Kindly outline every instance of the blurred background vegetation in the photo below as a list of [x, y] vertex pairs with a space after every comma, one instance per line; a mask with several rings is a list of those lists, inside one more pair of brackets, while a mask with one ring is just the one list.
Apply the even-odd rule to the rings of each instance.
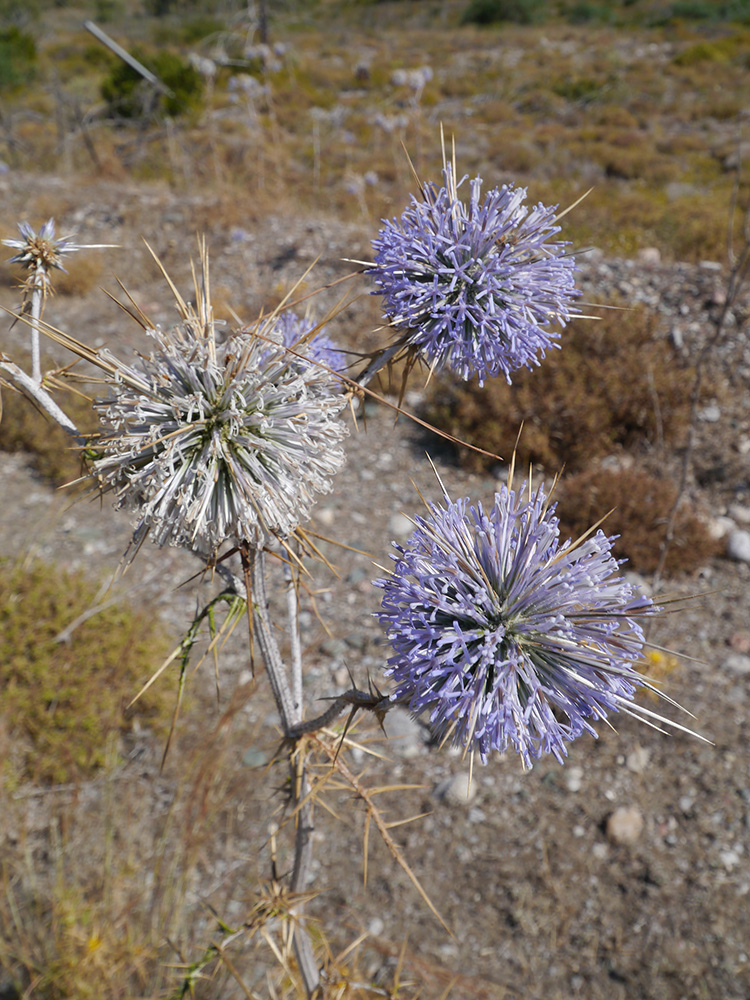
[[[400, 146], [404, 142], [420, 170], [433, 177], [438, 167], [434, 138], [439, 122], [460, 140], [462, 170], [527, 184], [532, 198], [566, 205], [594, 186], [585, 208], [566, 218], [566, 234], [579, 246], [593, 243], [609, 252], [630, 255], [643, 245], [657, 246], [668, 260], [718, 259], [724, 253], [726, 208], [740, 151], [740, 129], [750, 96], [750, 0], [637, 0], [607, 4], [577, 0], [387, 0], [310, 0], [273, 0], [250, 6], [234, 0], [148, 0], [140, 6], [115, 0], [76, 4], [3, 0], [0, 15], [0, 154], [6, 169], [59, 170], [245, 190], [272, 201], [293, 198], [298, 205], [370, 222], [398, 210], [411, 184]], [[161, 79], [170, 93], [158, 94], [84, 29], [85, 19], [91, 18]], [[402, 72], [426, 66], [432, 71], [420, 83]]]

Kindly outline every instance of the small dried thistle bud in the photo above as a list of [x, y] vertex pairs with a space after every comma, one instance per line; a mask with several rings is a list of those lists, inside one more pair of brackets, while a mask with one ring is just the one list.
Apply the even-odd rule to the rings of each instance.
[[26, 294], [37, 288], [45, 297], [52, 292], [50, 272], [55, 269], [65, 272], [65, 268], [62, 262], [63, 256], [85, 249], [101, 249], [113, 246], [100, 244], [78, 244], [72, 234], [55, 237], [55, 221], [51, 218], [40, 227], [38, 234], [26, 221], [17, 225], [22, 239], [5, 239], [1, 241], [5, 246], [18, 251], [9, 261], [20, 265], [30, 273], [23, 285]]

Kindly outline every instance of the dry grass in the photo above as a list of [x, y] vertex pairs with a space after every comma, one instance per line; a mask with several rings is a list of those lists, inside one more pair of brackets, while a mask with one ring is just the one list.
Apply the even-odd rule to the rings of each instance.
[[[609, 535], [618, 535], [613, 549], [617, 557], [628, 559], [628, 568], [643, 574], [654, 573], [658, 564], [667, 518], [676, 498], [677, 488], [670, 480], [650, 474], [645, 469], [635, 467], [594, 469], [561, 479], [558, 490], [561, 531], [565, 537], [577, 538], [606, 516], [602, 529]], [[675, 540], [667, 552], [666, 571], [671, 575], [694, 572], [719, 553], [721, 546], [709, 533], [707, 516], [685, 502], [678, 512], [675, 527]]]
[[[370, 34], [367, 26], [376, 9], [365, 4], [351, 10], [321, 2], [312, 18], [295, 9], [272, 23], [273, 38], [290, 44], [289, 52], [269, 71], [248, 65], [266, 92], [247, 101], [230, 96], [231, 70], [221, 69], [200, 121], [111, 128], [104, 119], [93, 122], [87, 147], [71, 116], [64, 150], [68, 168], [192, 186], [196, 184], [245, 189], [353, 218], [363, 211], [358, 199], [344, 196], [347, 177], [375, 171], [379, 182], [368, 194], [367, 211], [374, 220], [400, 206], [408, 181], [399, 144], [403, 139], [424, 175], [434, 177], [440, 167], [435, 140], [439, 121], [458, 135], [466, 171], [497, 172], [531, 184], [533, 197], [573, 201], [593, 179], [599, 192], [566, 226], [576, 241], [593, 239], [606, 250], [629, 254], [639, 246], [657, 244], [665, 255], [682, 259], [721, 258], [725, 236], [710, 220], [724, 217], [732, 177], [716, 167], [717, 123], [735, 119], [746, 102], [746, 67], [750, 53], [750, 32], [739, 26], [726, 26], [707, 39], [687, 21], [680, 27], [638, 25], [640, 7], [628, 13], [629, 26], [547, 23], [540, 27], [506, 26], [502, 32], [457, 26], [459, 6], [436, 12], [426, 3], [377, 4], [379, 34]], [[65, 117], [65, 83], [57, 93], [33, 88], [12, 97], [16, 109], [7, 118], [16, 166], [59, 164], [58, 127]], [[50, 11], [49, 27], [59, 18], [65, 27], [37, 37], [40, 65], [62, 53], [76, 72], [79, 100], [90, 102], [110, 63], [83, 59], [92, 39]], [[428, 64], [434, 75], [420, 95], [392, 82], [393, 70]], [[660, 192], [671, 182], [699, 186], [700, 194], [667, 201]], [[152, 32], [151, 53], [165, 49], [165, 22], [144, 23], [143, 36]], [[493, 149], [476, 125], [484, 125], [499, 140]], [[402, 122], [387, 135], [376, 117]], [[327, 16], [335, 19], [336, 31], [320, 26]], [[695, 156], [684, 158], [685, 142], [692, 142]], [[686, 232], [679, 227], [686, 214], [693, 216]], [[221, 35], [234, 52], [231, 31]], [[411, 30], [401, 30], [405, 14]]]

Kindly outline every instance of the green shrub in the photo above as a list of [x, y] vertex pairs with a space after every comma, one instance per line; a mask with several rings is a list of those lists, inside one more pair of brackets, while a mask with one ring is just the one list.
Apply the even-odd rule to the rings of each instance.
[[609, 24], [615, 20], [615, 13], [611, 5], [607, 5], [599, 3], [593, 3], [588, 0], [581, 0], [573, 4], [566, 12], [566, 18], [570, 24], [576, 25], [596, 22]]
[[728, 61], [728, 57], [725, 51], [718, 45], [708, 42], [700, 42], [684, 50], [673, 58], [673, 63], [678, 66], [683, 67], [687, 67], [706, 62], [724, 62]]
[[[567, 327], [562, 336], [562, 349], [551, 351], [538, 369], [515, 372], [511, 386], [503, 379], [491, 380], [482, 388], [444, 376], [432, 381], [425, 404], [425, 418], [450, 434], [506, 459], [512, 454], [520, 426], [524, 425], [516, 456], [521, 469], [531, 462], [553, 472], [564, 466], [571, 471], [583, 469], [596, 458], [622, 448], [639, 450], [656, 441], [660, 433], [670, 442], [686, 424], [688, 412], [685, 385], [691, 376], [676, 358], [668, 344], [654, 337], [655, 316], [642, 309], [606, 310], [601, 320], [578, 320]], [[462, 447], [457, 452], [462, 465], [477, 470], [487, 469], [494, 460]]]
[[550, 88], [553, 92], [569, 101], [578, 102], [585, 104], [597, 98], [607, 83], [596, 79], [585, 77], [575, 77], [567, 76], [551, 84]]
[[225, 30], [225, 23], [217, 18], [206, 16], [198, 16], [183, 21], [179, 27], [179, 37], [181, 42], [187, 45], [193, 45], [210, 36]]
[[651, 24], [657, 26], [668, 24], [678, 20], [689, 21], [708, 21], [718, 23], [725, 22], [746, 23], [750, 22], [750, 0], [724, 0], [720, 2], [716, 0], [676, 0], [664, 11], [658, 11], [650, 19]]
[[0, 91], [14, 89], [22, 86], [32, 79], [35, 72], [37, 55], [35, 42], [32, 36], [15, 26], [0, 30]]
[[59, 783], [88, 777], [104, 766], [108, 734], [130, 728], [134, 716], [157, 728], [162, 736], [169, 721], [172, 695], [164, 686], [150, 689], [130, 711], [125, 708], [169, 650], [157, 624], [151, 617], [123, 606], [108, 606], [77, 626], [67, 641], [58, 641], [57, 636], [97, 602], [97, 589], [79, 573], [64, 572], [39, 560], [30, 566], [0, 560], [0, 713], [14, 750], [6, 756], [1, 772], [7, 784], [25, 780]]
[[153, 87], [134, 69], [124, 63], [118, 63], [102, 83], [101, 92], [112, 116], [129, 119], [138, 118], [150, 113], [174, 117], [195, 110], [200, 106], [204, 89], [204, 80], [196, 69], [175, 53], [164, 51], [151, 55], [134, 52], [134, 56], [166, 86], [172, 91], [172, 95], [156, 94]]
[[472, 0], [461, 16], [461, 24], [471, 24], [485, 25], [494, 23], [507, 22], [522, 24], [531, 24], [543, 20], [546, 13], [546, 0]]
[[[620, 469], [597, 469], [569, 477], [563, 476], [556, 490], [562, 537], [578, 538], [603, 517], [609, 514], [601, 527], [607, 535], [619, 535], [614, 547], [616, 556], [628, 559], [628, 567], [644, 574], [654, 572], [658, 564], [668, 516], [677, 496], [677, 488], [670, 480], [654, 477], [644, 470], [633, 467]], [[718, 543], [710, 536], [705, 521], [686, 505], [678, 510], [673, 541], [668, 549], [665, 570], [670, 574], [691, 572], [704, 565], [707, 559], [718, 554]]]

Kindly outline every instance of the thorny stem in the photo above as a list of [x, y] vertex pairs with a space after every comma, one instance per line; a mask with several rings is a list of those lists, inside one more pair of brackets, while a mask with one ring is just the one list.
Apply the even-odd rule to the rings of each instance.
[[293, 723], [299, 723], [302, 718], [302, 672], [301, 649], [299, 631], [298, 604], [298, 596], [294, 583], [291, 567], [285, 563], [284, 568], [284, 576], [286, 587], [289, 624], [291, 666], [292, 674], [292, 695], [294, 710]]
[[[41, 377], [37, 378], [29, 375], [13, 362], [3, 358], [0, 361], [0, 369], [9, 375], [15, 383], [57, 422], [80, 446], [85, 447], [87, 443], [75, 425], [54, 400], [42, 384]], [[38, 347], [38, 331], [32, 330], [32, 336], [36, 331]]]
[[361, 374], [356, 377], [354, 381], [361, 387], [367, 386], [377, 373], [390, 363], [398, 353], [404, 346], [405, 338], [402, 337], [389, 347], [376, 353], [372, 358]]
[[[251, 584], [248, 595], [248, 607], [252, 603], [254, 615], [254, 635], [257, 639], [277, 706], [284, 735], [288, 737], [293, 730], [293, 724], [302, 718], [301, 689], [299, 705], [294, 704], [269, 616], [265, 582], [265, 560], [263, 551], [243, 545], [241, 549], [243, 568]], [[292, 807], [296, 812], [295, 854], [291, 885], [292, 892], [302, 892], [308, 879], [312, 860], [312, 839], [313, 827], [312, 804], [309, 799], [309, 785], [303, 751], [298, 751], [290, 760], [292, 796]], [[294, 946], [298, 964], [308, 998], [312, 998], [320, 986], [320, 974], [299, 905], [295, 910], [298, 920], [294, 935]]]
[[42, 378], [41, 367], [39, 321], [41, 316], [43, 293], [44, 269], [39, 262], [34, 277], [30, 311], [32, 380], [36, 386], [41, 386]]
[[306, 734], [315, 732], [327, 726], [347, 708], [371, 710], [377, 716], [382, 716], [390, 709], [396, 706], [398, 702], [375, 691], [367, 692], [356, 688], [352, 688], [338, 696], [327, 710], [315, 718], [304, 722], [299, 722], [292, 727], [289, 733], [290, 738], [297, 739]]
[[243, 543], [241, 547], [241, 556], [246, 576], [252, 585], [248, 589], [248, 608], [252, 605], [254, 628], [254, 635], [258, 640], [262, 658], [268, 674], [271, 687], [279, 714], [283, 733], [287, 736], [291, 728], [294, 717], [294, 707], [280, 652], [274, 636], [268, 608], [265, 580], [265, 557], [262, 551]]

